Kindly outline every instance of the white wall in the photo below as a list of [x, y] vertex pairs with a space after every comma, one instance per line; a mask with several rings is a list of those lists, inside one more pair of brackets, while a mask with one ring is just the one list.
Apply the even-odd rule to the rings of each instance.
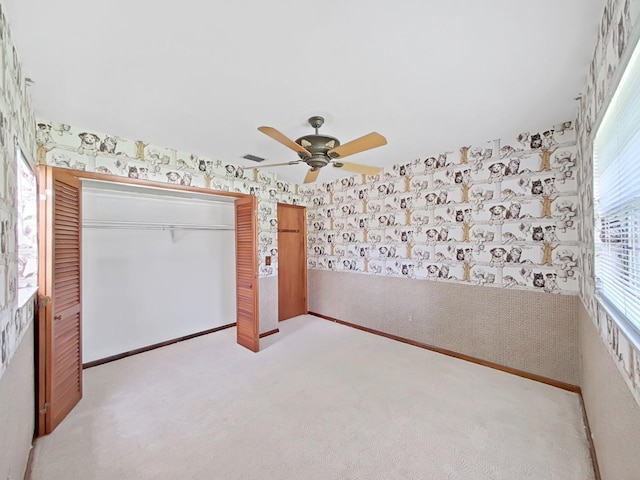
[[173, 238], [169, 230], [87, 228], [89, 220], [121, 221], [147, 223], [181, 223], [234, 226], [234, 203], [211, 202], [197, 198], [181, 198], [179, 193], [166, 194], [159, 191], [139, 190], [118, 186], [116, 191], [91, 183], [83, 188], [83, 317], [83, 361], [87, 362], [235, 322], [235, 232], [231, 230], [197, 231], [193, 230], [176, 230]]

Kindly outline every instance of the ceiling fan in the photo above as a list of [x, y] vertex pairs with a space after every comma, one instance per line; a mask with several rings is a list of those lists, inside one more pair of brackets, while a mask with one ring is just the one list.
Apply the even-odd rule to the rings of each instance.
[[274, 128], [266, 126], [258, 127], [258, 130], [298, 153], [300, 160], [291, 161], [286, 163], [268, 164], [261, 167], [269, 167], [291, 165], [303, 162], [309, 165], [310, 169], [305, 176], [304, 183], [314, 182], [317, 178], [321, 168], [330, 164], [334, 167], [353, 172], [369, 175], [374, 175], [380, 172], [382, 168], [363, 165], [340, 161], [345, 157], [387, 144], [386, 138], [378, 133], [373, 132], [341, 145], [338, 139], [331, 136], [319, 134], [318, 130], [324, 123], [324, 118], [320, 116], [313, 116], [308, 119], [309, 124], [315, 129], [315, 134], [311, 134], [300, 137], [295, 142]]

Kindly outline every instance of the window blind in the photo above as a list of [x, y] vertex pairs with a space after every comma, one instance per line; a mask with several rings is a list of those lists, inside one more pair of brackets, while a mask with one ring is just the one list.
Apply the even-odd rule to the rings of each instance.
[[624, 320], [640, 331], [640, 44], [637, 44], [594, 138], [594, 206], [596, 222], [595, 249], [595, 267], [597, 291]]

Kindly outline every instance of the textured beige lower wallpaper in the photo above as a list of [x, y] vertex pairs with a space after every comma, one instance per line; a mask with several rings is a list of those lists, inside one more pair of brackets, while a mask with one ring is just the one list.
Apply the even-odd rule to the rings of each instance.
[[25, 471], [34, 430], [35, 390], [34, 365], [34, 326], [32, 322], [25, 333], [0, 382], [0, 478], [22, 479]]
[[259, 282], [259, 333], [264, 333], [278, 328], [278, 276], [272, 276], [270, 277], [260, 277]]
[[487, 288], [479, 286], [445, 283], [353, 273], [309, 270], [309, 311], [318, 313], [395, 335], [575, 385], [578, 384], [577, 297], [539, 292]]
[[640, 471], [640, 456], [638, 456], [638, 447], [640, 443], [640, 409], [608, 351], [591, 319], [583, 306], [578, 304], [579, 340], [581, 359], [580, 383], [601, 473], [603, 479], [637, 479]]

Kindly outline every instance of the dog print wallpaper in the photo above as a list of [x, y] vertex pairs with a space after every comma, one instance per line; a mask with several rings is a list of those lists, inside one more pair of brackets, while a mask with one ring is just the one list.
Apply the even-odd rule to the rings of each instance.
[[[9, 121], [27, 146], [31, 135], [37, 135], [38, 163], [169, 183], [248, 193], [258, 196], [260, 277], [277, 275], [277, 202], [307, 205], [308, 223], [308, 268], [359, 272], [441, 282], [459, 282], [498, 288], [524, 289], [560, 294], [579, 293], [630, 388], [640, 403], [640, 354], [595, 300], [594, 245], [592, 150], [593, 128], [600, 114], [640, 12], [640, 0], [606, 0], [594, 54], [579, 104], [577, 121], [570, 119], [510, 138], [474, 145], [462, 145], [458, 149], [400, 163], [376, 176], [354, 176], [327, 183], [295, 186], [278, 180], [275, 175], [138, 141], [39, 119], [34, 134], [29, 126], [17, 127], [30, 111], [22, 84], [8, 80], [21, 77], [15, 51], [4, 34], [0, 80], [3, 104], [0, 125]], [[0, 281], [6, 281], [6, 268], [17, 269], [16, 263], [5, 262], [4, 253]], [[273, 256], [272, 265], [265, 265], [265, 256]], [[4, 196], [0, 214], [5, 215]]]
[[584, 272], [580, 282], [580, 294], [582, 301], [599, 331], [623, 377], [640, 405], [640, 348], [627, 338], [614, 319], [606, 313], [595, 297], [594, 245], [595, 223], [593, 205], [593, 141], [596, 131], [597, 123], [602, 118], [607, 101], [613, 93], [617, 76], [622, 73], [620, 62], [627, 50], [631, 33], [640, 28], [640, 0], [607, 0], [598, 32], [597, 42], [584, 89], [580, 98], [577, 122], [577, 143], [580, 160], [577, 173], [579, 182], [579, 216], [583, 219], [579, 232], [579, 239], [581, 246], [581, 262]]
[[[38, 163], [42, 164], [177, 185], [198, 187], [221, 191], [245, 193], [256, 196], [258, 200], [260, 277], [268, 277], [277, 275], [277, 203], [300, 204], [300, 196], [296, 194], [296, 186], [280, 180], [273, 174], [150, 144], [142, 141], [130, 140], [115, 135], [92, 131], [45, 120], [38, 120], [36, 130]], [[266, 256], [271, 256], [271, 265], [266, 265]]]
[[0, 3], [0, 378], [6, 369], [33, 319], [34, 310], [32, 301], [19, 308], [19, 272], [20, 266], [18, 258], [18, 213], [17, 198], [18, 186], [18, 160], [16, 152], [18, 146], [29, 160], [33, 160], [35, 153], [35, 122], [28, 91], [28, 84], [22, 73], [17, 53], [13, 43], [4, 10]]
[[299, 186], [299, 191], [308, 207], [308, 250], [309, 268], [349, 271], [435, 281], [458, 282], [502, 288], [529, 289], [562, 294], [577, 294], [580, 274], [580, 248], [577, 235], [578, 226], [575, 127], [573, 121], [565, 121], [541, 131], [523, 132], [513, 139], [492, 141], [479, 145], [467, 145], [455, 150], [397, 165], [375, 176], [352, 176], [329, 183]]

